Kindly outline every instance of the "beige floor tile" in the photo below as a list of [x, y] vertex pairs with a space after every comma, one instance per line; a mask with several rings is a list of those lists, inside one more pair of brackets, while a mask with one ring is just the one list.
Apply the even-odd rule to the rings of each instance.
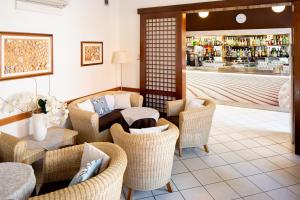
[[232, 151], [224, 145], [222, 144], [214, 144], [209, 146], [212, 151], [218, 154], [227, 152]]
[[172, 174], [177, 174], [181, 173], [188, 172], [188, 170], [183, 164], [181, 161], [174, 161], [173, 163]]
[[246, 197], [244, 197], [244, 200], [272, 200], [271, 197], [264, 193], [260, 193], [260, 194], [253, 195]]
[[235, 163], [246, 161], [244, 159], [235, 153], [233, 152], [229, 152], [225, 153], [219, 154], [220, 157], [228, 163], [230, 164]]
[[250, 161], [251, 163], [263, 172], [266, 172], [273, 171], [281, 168], [279, 167], [266, 159], [257, 159], [259, 160], [254, 160]]
[[268, 157], [277, 155], [279, 154], [271, 150], [266, 147], [255, 147], [257, 148], [252, 148], [252, 152], [253, 151], [263, 157]]
[[180, 193], [178, 192], [174, 192], [172, 193], [166, 194], [155, 196], [155, 199], [158, 200], [184, 200], [184, 199]]
[[237, 170], [244, 176], [249, 176], [257, 174], [262, 173], [260, 170], [250, 163], [248, 162], [244, 162], [240, 163], [232, 164], [233, 167]]
[[230, 200], [239, 198], [239, 195], [225, 183], [224, 182], [220, 182], [222, 183], [219, 183], [208, 185], [205, 186], [206, 190], [210, 193], [215, 200]]
[[178, 189], [179, 190], [187, 189], [195, 187], [201, 186], [200, 182], [190, 173], [184, 173], [182, 174], [173, 175], [172, 177], [172, 180]]
[[248, 148], [252, 148], [262, 146], [260, 144], [256, 142], [252, 139], [248, 139], [244, 140], [239, 140], [239, 144], [240, 143]]
[[282, 168], [286, 168], [291, 167], [297, 165], [288, 159], [284, 157], [280, 156], [275, 156], [273, 157], [266, 158], [270, 161], [278, 166]]
[[254, 138], [253, 140], [258, 143], [262, 145], [263, 146], [265, 146], [275, 144], [275, 142], [265, 137], [257, 137], [259, 138]]
[[288, 187], [288, 189], [295, 193], [295, 194], [299, 196], [299, 200], [300, 198], [300, 184], [296, 184], [298, 185], [295, 185]]
[[284, 154], [291, 153], [291, 150], [287, 148], [286, 148], [283, 146], [279, 144], [273, 144], [275, 145], [270, 145], [266, 147], [273, 151], [279, 154]]
[[236, 151], [235, 153], [236, 153], [244, 159], [248, 161], [258, 159], [263, 157], [261, 156], [249, 149], [245, 149], [247, 150]]
[[273, 179], [270, 177], [264, 174], [258, 174], [253, 176], [247, 177], [251, 182], [258, 186], [261, 190], [266, 191], [268, 191], [280, 188], [283, 185], [281, 185]]
[[295, 153], [290, 153], [282, 155], [284, 157], [297, 164], [298, 165], [300, 165], [300, 156], [298, 155], [293, 154]]
[[211, 169], [204, 169], [202, 170], [192, 172], [192, 173], [198, 180], [202, 185], [205, 185], [219, 182], [224, 181]]
[[283, 170], [279, 170], [275, 171], [269, 172], [266, 174], [268, 175], [279, 183], [284, 186], [290, 186], [295, 184], [300, 183], [300, 180], [294, 176]]
[[233, 142], [229, 142], [223, 143], [226, 147], [233, 151], [236, 151], [245, 149], [248, 147], [245, 147], [245, 146], [241, 144], [236, 141], [231, 141]]
[[200, 158], [210, 167], [215, 167], [225, 165], [227, 164], [222, 158], [216, 155], [208, 155], [210, 156], [205, 156]]
[[231, 187], [232, 188], [242, 197], [243, 197], [255, 194], [262, 192], [260, 189], [246, 178], [237, 178], [239, 179], [235, 179], [227, 181], [226, 181]]
[[242, 177], [242, 175], [235, 169], [231, 166], [229, 165], [225, 165], [227, 166], [222, 166], [214, 168], [212, 169], [224, 180], [228, 180]]
[[285, 170], [296, 177], [300, 179], [300, 166], [293, 166], [295, 167], [286, 168]]
[[188, 159], [182, 160], [182, 163], [191, 171], [192, 171], [208, 168], [208, 166], [199, 158], [190, 158], [192, 159]]
[[181, 191], [182, 194], [186, 200], [213, 200], [213, 199], [209, 193], [202, 187], [196, 187], [198, 188], [194, 188], [186, 190]]
[[289, 190], [285, 188], [280, 188], [282, 189], [273, 190], [266, 193], [274, 200], [299, 200], [299, 196], [298, 196]]

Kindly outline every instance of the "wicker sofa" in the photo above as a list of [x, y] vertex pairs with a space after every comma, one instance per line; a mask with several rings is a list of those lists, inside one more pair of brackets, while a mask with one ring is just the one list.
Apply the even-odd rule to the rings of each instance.
[[179, 141], [178, 139], [179, 154], [181, 157], [183, 148], [194, 147], [204, 147], [205, 151], [209, 152], [207, 144], [212, 123], [213, 115], [216, 107], [215, 103], [211, 100], [205, 99], [204, 107], [197, 109], [189, 110], [184, 112], [186, 100], [182, 99], [183, 100], [169, 101], [167, 103], [167, 119], [175, 124], [179, 127], [180, 132]]
[[[91, 143], [95, 146], [110, 156], [111, 160], [107, 169], [96, 176], [88, 180], [78, 184], [46, 194], [30, 198], [30, 200], [45, 200], [49, 199], [66, 200], [120, 200], [124, 172], [127, 164], [127, 158], [125, 152], [117, 145], [110, 143], [105, 143], [99, 142], [97, 143]], [[46, 183], [72, 179], [71, 178], [76, 174], [79, 169], [83, 150], [83, 145], [80, 145], [57, 150], [47, 152], [44, 162], [43, 171], [43, 182]]]
[[143, 134], [139, 135], [126, 133], [120, 124], [114, 124], [111, 128], [111, 132], [114, 142], [124, 149], [128, 158], [128, 166], [124, 175], [124, 185], [128, 187], [129, 191], [127, 196], [127, 200], [131, 199], [134, 190], [152, 190], [160, 188], [166, 185], [169, 192], [172, 192], [170, 184], [171, 173], [173, 164], [174, 154], [176, 144], [179, 134], [179, 130], [175, 125], [164, 119], [159, 119], [157, 126], [169, 124], [169, 129], [159, 134]]
[[[112, 140], [111, 135], [109, 129], [117, 120], [118, 116], [111, 116], [114, 114], [121, 115], [117, 112], [113, 112], [105, 116], [106, 120], [102, 123], [97, 113], [91, 112], [86, 111], [79, 108], [76, 104], [83, 102], [87, 100], [111, 94], [124, 93], [120, 91], [109, 91], [107, 92], [103, 92], [92, 95], [82, 98], [78, 99], [74, 101], [69, 104], [68, 108], [70, 112], [70, 117], [73, 128], [75, 130], [79, 133], [76, 139], [79, 144], [86, 142], [96, 142], [100, 141], [105, 142], [111, 142]], [[132, 107], [141, 107], [143, 103], [143, 97], [140, 95], [135, 93], [131, 93], [130, 101]], [[99, 128], [105, 123], [105, 128], [103, 129]]]

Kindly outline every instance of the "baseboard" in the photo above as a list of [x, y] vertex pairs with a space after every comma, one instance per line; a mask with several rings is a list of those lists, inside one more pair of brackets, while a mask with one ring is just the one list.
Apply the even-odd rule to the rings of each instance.
[[[26, 119], [31, 117], [32, 115], [32, 113], [30, 112], [24, 112], [26, 113], [22, 113], [8, 117], [1, 119], [0, 120], [0, 126], [8, 125], [9, 124]], [[68, 104], [73, 101], [81, 98], [95, 94], [102, 92], [109, 91], [117, 91], [121, 90], [121, 87], [115, 87], [117, 88], [112, 88], [107, 90], [101, 91], [91, 94], [83, 96], [73, 99], [66, 101]], [[140, 92], [140, 90], [139, 88], [135, 88], [123, 87], [122, 89], [123, 91], [134, 92]]]

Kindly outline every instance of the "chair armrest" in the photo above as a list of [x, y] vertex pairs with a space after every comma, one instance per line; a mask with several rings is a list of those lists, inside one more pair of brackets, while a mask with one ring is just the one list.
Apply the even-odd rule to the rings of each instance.
[[177, 100], [173, 101], [167, 101], [166, 104], [167, 114], [168, 118], [170, 116], [179, 116], [179, 113], [183, 111], [184, 109], [185, 104], [185, 100]]
[[75, 107], [71, 107], [73, 108], [69, 108], [70, 113], [70, 117], [73, 128], [75, 130], [79, 133], [76, 139], [78, 143], [91, 142], [95, 142], [96, 140], [96, 136], [99, 132], [99, 117], [97, 113], [85, 111]]
[[74, 146], [57, 150], [50, 151], [46, 152], [46, 153], [43, 166], [43, 183], [54, 182], [58, 181], [71, 179], [78, 171], [80, 168], [81, 159], [83, 151], [83, 145], [76, 145], [78, 146]]
[[27, 146], [27, 145], [26, 141], [23, 141], [15, 137], [5, 133], [0, 133], [0, 161], [7, 162], [21, 162], [23, 161]]
[[132, 108], [133, 107], [142, 107], [143, 105], [143, 96], [139, 94], [132, 93], [130, 99]]

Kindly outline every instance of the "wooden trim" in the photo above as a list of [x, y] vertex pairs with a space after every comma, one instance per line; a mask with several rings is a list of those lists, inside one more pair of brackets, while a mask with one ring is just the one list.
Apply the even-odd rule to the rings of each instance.
[[[140, 93], [140, 89], [138, 88], [132, 88], [126, 87], [122, 87], [122, 89], [123, 91], [132, 92]], [[120, 89], [119, 88], [119, 90], [120, 90]]]
[[0, 126], [3, 126], [14, 122], [23, 120], [31, 117], [32, 115], [32, 113], [30, 112], [24, 112], [26, 113], [21, 113], [16, 115], [1, 119], [0, 120]]
[[[31, 117], [32, 115], [32, 113], [30, 112], [24, 112], [26, 113], [22, 113], [5, 118], [1, 119], [0, 120], [0, 126], [3, 126], [9, 124], [26, 119]], [[92, 95], [102, 92], [111, 91], [119, 91], [121, 87], [115, 87], [117, 88], [113, 88], [106, 90], [102, 91], [87, 95], [70, 100], [66, 101], [67, 105], [68, 104], [75, 100], [86, 97]], [[134, 92], [140, 93], [140, 89], [138, 88], [123, 87], [123, 91]]]
[[300, 0], [245, 0], [241, 1], [235, 0], [225, 0], [223, 1], [205, 2], [199, 3], [185, 4], [166, 6], [158, 7], [142, 8], [138, 9], [137, 13], [140, 14], [158, 13], [173, 12], [182, 12], [198, 10], [212, 9], [221, 8], [240, 7], [245, 6], [255, 6], [260, 5], [277, 4], [293, 2], [296, 2]]
[[[86, 66], [99, 65], [104, 63], [104, 59], [103, 61], [104, 57], [103, 55], [104, 53], [104, 49], [103, 49], [104, 47], [103, 42], [95, 41], [81, 41], [81, 65], [82, 67]], [[102, 45], [102, 54], [101, 52], [102, 58], [102, 62], [96, 63], [87, 64], [83, 64], [83, 45], [86, 44], [98, 44]]]
[[0, 40], [1, 38], [0, 44], [0, 48], [1, 48], [3, 44], [1, 44], [3, 35], [4, 36], [20, 36], [39, 37], [48, 37], [50, 38], [51, 52], [51, 71], [49, 72], [34, 74], [23, 75], [19, 75], [8, 77], [2, 77], [1, 67], [2, 63], [2, 59], [1, 50], [3, 49], [0, 49], [0, 81], [3, 81], [17, 79], [35, 77], [39, 76], [52, 75], [54, 72], [54, 61], [53, 56], [54, 58], [53, 47], [53, 34], [35, 33], [16, 32], [0, 32]]
[[299, 45], [300, 41], [300, 1], [294, 3], [294, 11], [293, 28], [294, 26], [293, 33], [293, 80], [294, 84], [293, 91], [294, 89], [293, 96], [294, 100], [293, 101], [293, 109], [294, 113], [293, 118], [293, 122], [295, 137], [295, 153], [300, 156], [300, 102], [300, 70], [298, 66], [300, 66], [300, 49]]

